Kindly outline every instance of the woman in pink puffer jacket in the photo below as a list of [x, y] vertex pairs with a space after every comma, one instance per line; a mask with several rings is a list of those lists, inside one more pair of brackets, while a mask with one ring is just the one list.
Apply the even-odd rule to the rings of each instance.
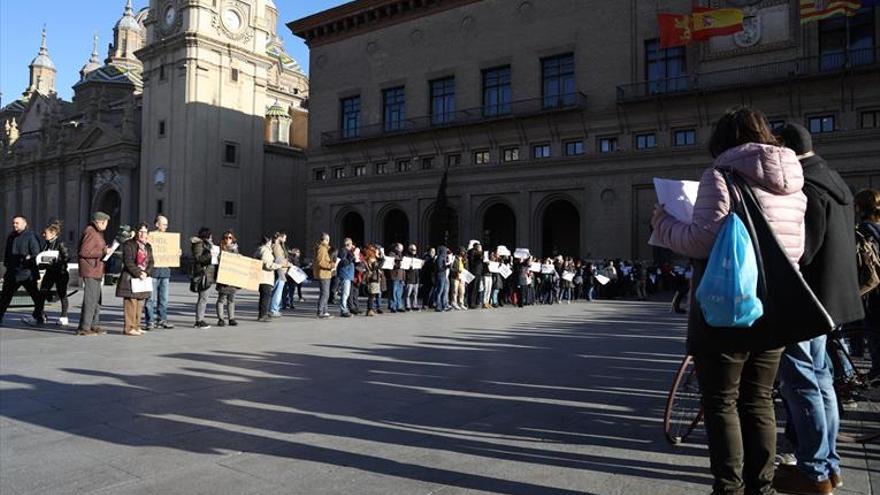
[[[711, 469], [715, 479], [713, 494], [751, 494], [772, 493], [773, 465], [776, 447], [776, 427], [772, 396], [772, 388], [783, 348], [771, 348], [759, 333], [708, 328], [692, 296], [688, 330], [688, 352], [693, 355], [701, 390], [710, 450]], [[755, 110], [740, 107], [728, 111], [716, 125], [708, 147], [716, 160], [702, 175], [692, 221], [688, 224], [678, 221], [659, 207], [655, 208], [652, 225], [658, 238], [674, 251], [694, 259], [693, 288], [698, 286], [716, 236], [730, 210], [730, 197], [724, 178], [718, 170], [730, 170], [749, 183], [770, 225], [794, 267], [803, 253], [805, 236], [804, 219], [807, 201], [801, 190], [804, 182], [802, 168], [794, 152], [778, 145], [763, 114]]]

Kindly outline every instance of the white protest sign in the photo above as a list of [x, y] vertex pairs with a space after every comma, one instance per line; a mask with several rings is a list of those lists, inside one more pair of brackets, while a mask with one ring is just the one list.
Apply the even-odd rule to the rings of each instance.
[[489, 262], [488, 263], [488, 269], [490, 273], [500, 273], [500, 263], [491, 261]]
[[473, 240], [470, 240], [468, 244], [468, 248], [469, 250], [472, 249], [475, 244], [479, 244], [480, 242], [480, 241], [472, 239]]
[[59, 250], [48, 250], [39, 253], [36, 258], [36, 264], [40, 265], [53, 263], [59, 256]]
[[[658, 204], [663, 205], [664, 210], [680, 222], [688, 224], [692, 223], [693, 210], [699, 187], [699, 182], [695, 181], [681, 181], [657, 178], [654, 178], [653, 181], [658, 200]], [[647, 243], [655, 246], [667, 248], [653, 233]]]
[[300, 267], [296, 266], [292, 266], [287, 270], [287, 275], [297, 284], [301, 284], [307, 280], [308, 278], [307, 274]]
[[602, 285], [606, 285], [610, 280], [609, 278], [603, 275], [599, 274], [595, 275], [596, 280]]
[[120, 244], [117, 240], [114, 240], [111, 246], [109, 251], [101, 260], [105, 262], [109, 260], [112, 255], [118, 248]]
[[425, 262], [421, 259], [417, 258], [413, 258], [412, 261], [412, 269], [417, 270], [421, 270], [423, 267]]
[[568, 281], [568, 282], [572, 282], [575, 276], [575, 273], [573, 272], [568, 271], [564, 271], [562, 275], [562, 279]]
[[511, 267], [506, 264], [504, 264], [499, 267], [499, 272], [504, 279], [506, 279], [511, 275], [513, 271]]
[[220, 247], [217, 245], [213, 245], [211, 248], [211, 264], [214, 265], [220, 264], [219, 263]]
[[400, 268], [400, 269], [405, 270], [411, 270], [412, 266], [413, 258], [409, 257], [403, 257], [401, 261]]
[[542, 265], [541, 268], [541, 273], [544, 274], [551, 274], [555, 272], [555, 268], [552, 264], [550, 265]]
[[460, 272], [460, 280], [464, 281], [467, 285], [475, 280], [475, 276], [467, 270], [464, 270]]
[[153, 292], [153, 287], [152, 278], [147, 277], [143, 279], [137, 278], [131, 278], [131, 293], [138, 293]]
[[384, 257], [383, 260], [382, 269], [385, 270], [390, 270], [394, 268], [394, 264], [395, 260], [393, 257]]
[[496, 249], [496, 254], [499, 256], [510, 256], [511, 254], [510, 250], [505, 246], [503, 245], [499, 245]]
[[541, 263], [537, 262], [531, 262], [530, 265], [530, 271], [533, 272], [541, 272]]
[[514, 257], [520, 259], [527, 259], [531, 257], [529, 250], [526, 248], [517, 248], [514, 253]]

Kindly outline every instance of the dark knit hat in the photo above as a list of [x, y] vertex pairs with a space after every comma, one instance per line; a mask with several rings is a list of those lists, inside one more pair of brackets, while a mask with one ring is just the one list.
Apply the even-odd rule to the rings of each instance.
[[799, 156], [807, 153], [813, 151], [812, 140], [810, 132], [804, 127], [798, 124], [790, 123], [785, 125], [778, 131], [777, 135], [783, 142], [784, 146], [790, 148]]

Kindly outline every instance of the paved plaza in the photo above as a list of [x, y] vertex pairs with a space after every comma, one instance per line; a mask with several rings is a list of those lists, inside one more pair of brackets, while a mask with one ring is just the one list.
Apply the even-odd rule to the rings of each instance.
[[[433, 312], [319, 321], [313, 317], [314, 291], [306, 290], [307, 301], [278, 322], [256, 324], [256, 293], [240, 293], [239, 328], [191, 329], [194, 298], [182, 281], [172, 286], [172, 320], [178, 327], [137, 338], [121, 336], [121, 301], [104, 287], [106, 337], [75, 337], [56, 329], [36, 330], [19, 324], [20, 309], [7, 315], [8, 328], [0, 328], [0, 494], [305, 494], [408, 495], [499, 494], [516, 495], [585, 494], [707, 494], [710, 490], [707, 451], [700, 433], [692, 443], [672, 448], [663, 439], [661, 418], [671, 377], [683, 354], [684, 318], [670, 313], [664, 302], [615, 301], [439, 314]], [[846, 487], [837, 494], [870, 494], [877, 477], [878, 450], [854, 444], [843, 445]], [[78, 313], [79, 296], [71, 301]]]

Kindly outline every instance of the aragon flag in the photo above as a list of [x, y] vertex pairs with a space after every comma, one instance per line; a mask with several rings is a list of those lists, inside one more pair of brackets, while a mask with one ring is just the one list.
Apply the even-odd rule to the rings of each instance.
[[691, 17], [686, 14], [678, 14], [660, 13], [658, 16], [658, 23], [660, 35], [660, 42], [659, 44], [661, 49], [685, 45], [691, 42], [692, 38], [691, 23]]
[[703, 41], [713, 37], [733, 34], [744, 30], [743, 23], [744, 16], [742, 10], [732, 8], [714, 9], [694, 7], [692, 17], [693, 40], [698, 41]]
[[876, 3], [871, 0], [866, 0], [862, 1], [856, 0], [800, 0], [800, 20], [802, 24], [829, 18], [838, 15], [854, 15], [857, 10], [865, 4], [869, 5]]

